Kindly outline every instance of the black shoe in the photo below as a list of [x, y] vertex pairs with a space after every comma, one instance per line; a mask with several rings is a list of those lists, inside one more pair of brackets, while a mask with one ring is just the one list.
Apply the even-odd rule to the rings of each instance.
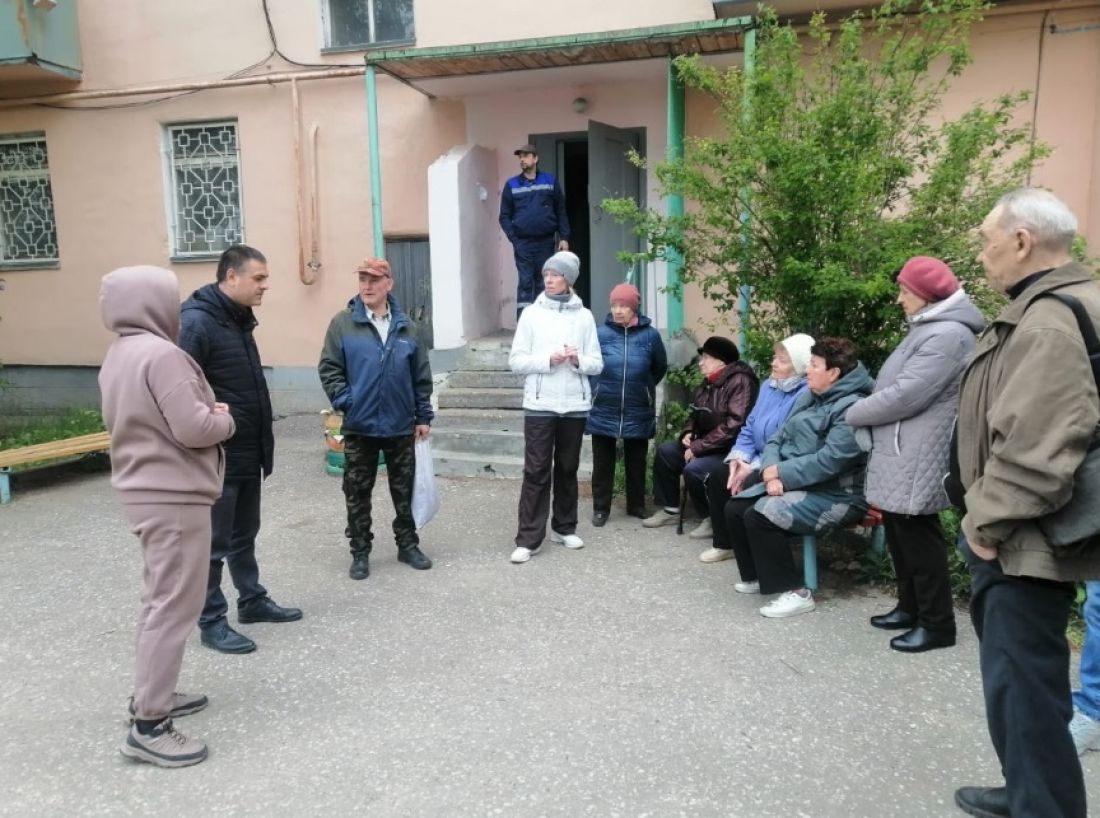
[[954, 630], [949, 631], [931, 630], [920, 625], [911, 630], [890, 640], [890, 648], [901, 652], [916, 653], [956, 645], [956, 634]]
[[605, 511], [594, 511], [592, 518], [592, 525], [596, 527], [601, 527], [606, 524], [609, 514]]
[[369, 566], [368, 555], [354, 555], [349, 571], [349, 577], [354, 580], [363, 580], [369, 577]]
[[244, 624], [262, 622], [280, 623], [300, 620], [303, 614], [300, 608], [284, 607], [277, 604], [267, 595], [258, 599], [252, 600], [242, 606], [238, 606], [238, 621]]
[[870, 623], [873, 627], [890, 630], [895, 629], [910, 629], [916, 626], [916, 617], [909, 613], [903, 611], [896, 606], [893, 610], [885, 614], [870, 617]]
[[405, 563], [418, 570], [426, 570], [432, 568], [432, 561], [425, 555], [421, 551], [418, 546], [413, 546], [408, 548], [399, 550], [398, 555], [398, 561]]
[[962, 787], [955, 791], [955, 801], [958, 807], [967, 814], [981, 818], [1011, 818], [1006, 788], [1002, 787], [991, 788], [979, 787]]
[[627, 509], [627, 515], [630, 516], [643, 519], [647, 517], [646, 508], [643, 506], [640, 507], [630, 508]]
[[256, 643], [249, 638], [233, 630], [224, 619], [211, 626], [201, 629], [201, 644], [207, 647], [223, 653], [234, 654], [250, 653], [256, 649]]

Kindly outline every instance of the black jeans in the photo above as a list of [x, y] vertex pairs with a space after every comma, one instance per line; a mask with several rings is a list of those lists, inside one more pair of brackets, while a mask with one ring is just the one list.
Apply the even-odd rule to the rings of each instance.
[[789, 539], [792, 535], [752, 508], [759, 498], [731, 498], [726, 501], [724, 509], [726, 530], [730, 544], [734, 551], [742, 581], [747, 582], [759, 581], [761, 594], [779, 593], [805, 587], [802, 572], [795, 562]]
[[391, 499], [395, 510], [395, 516], [392, 526], [397, 549], [403, 550], [419, 545], [419, 539], [413, 518], [411, 506], [415, 472], [415, 443], [413, 435], [384, 438], [348, 434], [344, 436], [345, 462], [343, 488], [346, 503], [350, 549], [353, 556], [368, 556], [372, 549], [372, 494], [376, 479], [380, 452], [384, 456]]
[[578, 489], [577, 476], [586, 418], [555, 416], [527, 416], [524, 423], [525, 447], [524, 474], [518, 508], [518, 530], [515, 540], [515, 545], [536, 550], [545, 538], [546, 522], [551, 508], [551, 488], [553, 495], [553, 512], [550, 527], [560, 534], [574, 534], [577, 526]]
[[956, 629], [946, 543], [938, 515], [906, 515], [883, 511], [883, 520], [888, 546], [894, 565], [897, 580], [899, 609], [915, 617], [918, 624], [931, 630], [954, 633]]
[[1074, 584], [1004, 574], [998, 560], [986, 561], [976, 557], [960, 535], [959, 548], [969, 565], [972, 583], [971, 616], [979, 641], [980, 661], [989, 732], [1005, 778], [1011, 815], [1023, 818], [1086, 818], [1086, 800], [1081, 766], [1067, 726], [1072, 716], [1069, 676], [1070, 654], [1065, 632], [1075, 592]]
[[260, 584], [258, 566], [255, 553], [255, 541], [260, 528], [261, 490], [261, 478], [258, 472], [255, 478], [225, 480], [222, 494], [212, 507], [211, 516], [212, 531], [211, 550], [206, 599], [199, 621], [200, 628], [207, 628], [224, 619], [228, 610], [228, 603], [221, 589], [223, 565], [228, 566], [231, 579], [238, 592], [238, 607], [267, 595], [266, 589]]
[[676, 508], [680, 506], [680, 477], [683, 476], [684, 484], [698, 514], [703, 517], [708, 516], [709, 511], [707, 499], [706, 480], [712, 468], [723, 461], [723, 455], [718, 454], [706, 455], [694, 458], [690, 463], [685, 463], [684, 456], [685, 448], [677, 441], [668, 441], [659, 445], [656, 450], [653, 468], [654, 503], [662, 507]]
[[[608, 513], [611, 507], [616, 457], [616, 438], [593, 434], [591, 438], [592, 446], [592, 490], [594, 511]], [[648, 439], [623, 439], [624, 460], [626, 483], [626, 506], [629, 512], [641, 512], [645, 507], [645, 464], [648, 447]]]

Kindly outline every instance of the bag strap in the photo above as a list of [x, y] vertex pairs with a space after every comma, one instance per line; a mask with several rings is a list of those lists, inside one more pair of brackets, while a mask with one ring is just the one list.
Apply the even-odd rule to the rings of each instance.
[[1073, 296], [1052, 290], [1040, 294], [1033, 299], [1029, 307], [1042, 297], [1053, 298], [1061, 302], [1073, 312], [1088, 355], [1096, 386], [1100, 391], [1100, 341], [1091, 318], [1081, 301]]

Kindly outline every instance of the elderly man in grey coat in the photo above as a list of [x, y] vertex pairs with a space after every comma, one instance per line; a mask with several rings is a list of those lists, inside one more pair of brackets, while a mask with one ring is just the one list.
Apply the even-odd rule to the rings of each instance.
[[941, 483], [948, 469], [949, 448], [958, 398], [959, 379], [975, 344], [975, 334], [986, 325], [983, 317], [963, 290], [950, 268], [940, 259], [920, 256], [909, 259], [898, 275], [898, 303], [907, 318], [908, 333], [881, 368], [873, 394], [851, 405], [846, 415], [849, 425], [872, 428], [873, 445], [866, 480], [866, 499], [881, 510], [897, 578], [898, 604], [891, 612], [871, 617], [872, 627], [906, 631], [890, 640], [890, 647], [900, 652], [920, 652], [956, 644], [956, 631], [946, 543], [937, 513], [950, 505]]

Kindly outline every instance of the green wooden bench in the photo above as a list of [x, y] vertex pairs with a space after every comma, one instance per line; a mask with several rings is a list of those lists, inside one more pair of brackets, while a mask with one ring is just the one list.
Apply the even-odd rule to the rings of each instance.
[[11, 467], [33, 463], [71, 457], [108, 450], [110, 445], [109, 433], [105, 431], [96, 433], [17, 448], [0, 451], [0, 504], [7, 504], [11, 501], [10, 486]]

